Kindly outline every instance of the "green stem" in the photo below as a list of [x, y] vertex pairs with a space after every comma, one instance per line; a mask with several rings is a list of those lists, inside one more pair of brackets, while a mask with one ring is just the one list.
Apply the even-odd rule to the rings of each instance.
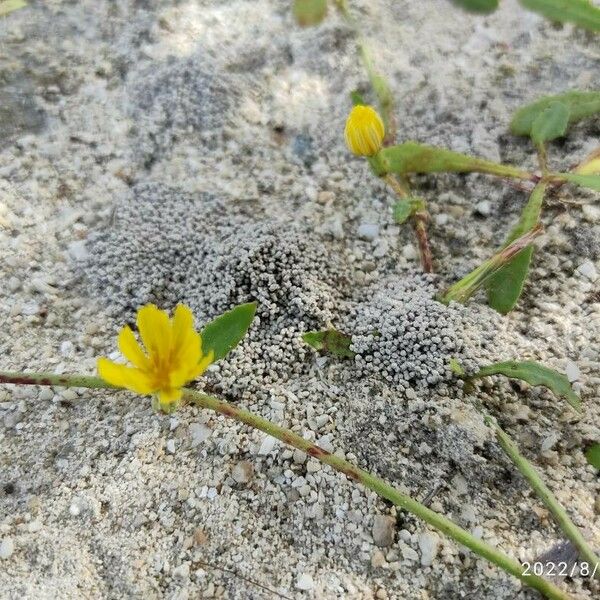
[[[184, 398], [201, 407], [209, 409], [248, 425], [276, 438], [289, 445], [302, 451], [366, 487], [399, 507], [408, 511], [472, 551], [543, 594], [551, 600], [573, 600], [568, 594], [550, 582], [536, 575], [524, 575], [522, 564], [483, 541], [475, 537], [442, 515], [437, 513], [368, 472], [304, 439], [300, 436], [261, 417], [222, 400], [195, 390], [184, 388], [183, 393]], [[57, 375], [49, 373], [26, 374], [18, 372], [0, 372], [0, 383], [43, 385], [54, 385], [68, 387], [103, 388], [115, 389], [98, 378], [79, 375]]]
[[494, 175], [506, 178], [513, 178], [537, 182], [540, 178], [535, 175], [519, 168], [474, 157], [443, 148], [422, 144], [412, 141], [408, 141], [397, 145], [385, 147], [378, 153], [368, 159], [371, 166], [376, 175], [381, 176], [390, 173], [402, 175], [409, 173], [434, 173], [441, 172], [472, 173], [476, 172]]
[[367, 73], [372, 88], [377, 98], [381, 115], [383, 119], [385, 128], [385, 144], [393, 143], [396, 136], [396, 124], [394, 116], [394, 99], [389, 85], [384, 76], [379, 73], [375, 67], [370, 48], [366, 40], [362, 34], [355, 18], [353, 17], [345, 0], [334, 0], [337, 7], [340, 13], [348, 25], [355, 33], [357, 37], [357, 46], [359, 56]]
[[505, 265], [515, 256], [525, 248], [530, 245], [535, 238], [542, 233], [542, 227], [538, 225], [514, 241], [449, 288], [438, 300], [446, 304], [452, 301], [464, 303], [479, 289]]
[[[427, 232], [427, 224], [429, 220], [429, 215], [426, 209], [425, 201], [420, 200], [418, 209], [411, 214], [411, 220], [417, 241], [422, 268], [425, 273], [433, 273], [433, 260]], [[401, 200], [411, 200], [411, 195], [408, 186], [394, 175], [389, 174], [382, 177], [394, 191]]]
[[554, 517], [560, 528], [568, 538], [578, 549], [583, 559], [588, 562], [591, 572], [595, 573], [596, 578], [600, 578], [600, 559], [593, 551], [579, 530], [569, 517], [566, 511], [542, 480], [534, 468], [525, 457], [521, 455], [515, 443], [507, 433], [503, 431], [494, 419], [487, 417], [486, 421], [493, 429], [500, 445]]

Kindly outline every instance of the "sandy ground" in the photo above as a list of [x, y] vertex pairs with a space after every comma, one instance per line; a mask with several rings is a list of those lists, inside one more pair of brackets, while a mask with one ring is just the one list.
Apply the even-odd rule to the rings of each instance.
[[[478, 297], [466, 307], [441, 307], [430, 297], [467, 272], [498, 247], [527, 197], [505, 183], [480, 176], [419, 177], [413, 182], [432, 210], [431, 236], [438, 276], [420, 278], [411, 230], [392, 225], [390, 193], [344, 148], [342, 132], [351, 90], [368, 85], [354, 54], [355, 37], [334, 14], [319, 28], [301, 30], [293, 23], [287, 1], [75, 2], [41, 1], [0, 21], [0, 303], [2, 368], [94, 373], [96, 356], [115, 355], [115, 333], [141, 302], [156, 301], [166, 308], [186, 300], [201, 322], [236, 302], [259, 298], [259, 318], [243, 345], [206, 379], [230, 399], [378, 472], [421, 500], [520, 560], [532, 560], [562, 540], [550, 517], [496, 445], [483, 423], [483, 412], [496, 415], [593, 542], [600, 548], [598, 477], [582, 456], [585, 445], [599, 440], [600, 342], [600, 210], [593, 194], [566, 187], [546, 202], [544, 235], [522, 300], [511, 316], [499, 317]], [[257, 432], [188, 406], [173, 416], [154, 415], [147, 400], [120, 393], [6, 387], [0, 390], [0, 597], [9, 599], [84, 598], [249, 598], [508, 599], [534, 597], [513, 580], [325, 467]], [[597, 40], [579, 29], [551, 25], [506, 0], [501, 10], [485, 19], [465, 15], [442, 0], [418, 2], [352, 2], [396, 95], [400, 136], [535, 168], [531, 146], [506, 131], [512, 110], [537, 96], [572, 88], [593, 89], [600, 62]], [[583, 417], [545, 391], [502, 381], [486, 381], [469, 395], [450, 377], [446, 361], [455, 355], [470, 367], [495, 359], [530, 358], [568, 372], [586, 404]], [[360, 355], [354, 362], [318, 358], [298, 340], [303, 331], [331, 323], [355, 334]], [[551, 147], [554, 167], [566, 169], [599, 145], [600, 121], [594, 118], [574, 127], [567, 138]], [[592, 599], [599, 589], [580, 577], [562, 582], [576, 598]]]

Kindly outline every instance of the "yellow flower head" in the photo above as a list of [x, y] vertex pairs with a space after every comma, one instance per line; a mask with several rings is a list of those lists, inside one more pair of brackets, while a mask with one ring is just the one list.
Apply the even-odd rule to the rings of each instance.
[[344, 134], [346, 143], [351, 152], [357, 155], [368, 156], [373, 156], [381, 149], [383, 140], [385, 135], [385, 129], [382, 119], [373, 107], [365, 105], [355, 105], [347, 118]]
[[202, 374], [213, 360], [214, 356], [213, 351], [203, 356], [201, 335], [194, 330], [194, 319], [190, 308], [184, 305], [177, 305], [172, 320], [166, 313], [150, 303], [137, 311], [137, 327], [145, 350], [140, 346], [129, 326], [122, 327], [118, 337], [118, 346], [122, 354], [134, 366], [129, 366], [115, 363], [103, 357], [98, 359], [97, 366], [99, 376], [106, 382], [116, 386], [126, 388], [140, 394], [155, 394], [161, 407], [168, 409], [180, 400], [182, 393], [181, 388], [188, 382]]

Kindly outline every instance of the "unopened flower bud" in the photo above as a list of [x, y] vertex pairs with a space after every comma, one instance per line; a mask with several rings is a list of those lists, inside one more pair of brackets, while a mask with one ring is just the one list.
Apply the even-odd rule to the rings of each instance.
[[363, 156], [372, 156], [378, 153], [381, 148], [385, 133], [383, 121], [377, 112], [373, 107], [365, 105], [355, 105], [347, 118], [344, 132], [346, 144], [352, 153]]

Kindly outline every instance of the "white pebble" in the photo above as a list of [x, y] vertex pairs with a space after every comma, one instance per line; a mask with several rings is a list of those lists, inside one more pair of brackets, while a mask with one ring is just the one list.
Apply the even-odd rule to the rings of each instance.
[[582, 212], [584, 216], [587, 221], [596, 223], [600, 222], [600, 207], [592, 204], [587, 204], [582, 206]]
[[204, 424], [196, 423], [192, 423], [189, 427], [189, 433], [192, 440], [192, 447], [196, 447], [210, 437], [212, 430]]
[[418, 538], [418, 543], [421, 554], [421, 566], [430, 566], [437, 555], [440, 539], [436, 533], [432, 532], [422, 532]]
[[258, 454], [261, 455], [268, 455], [274, 448], [277, 442], [277, 439], [271, 436], [267, 435], [264, 438], [259, 449]]
[[392, 545], [394, 540], [395, 526], [395, 519], [392, 517], [384, 515], [375, 515], [373, 522], [372, 535], [374, 542], [377, 546], [384, 547]]
[[568, 360], [565, 367], [565, 373], [569, 381], [570, 382], [579, 381], [581, 376], [580, 370], [578, 366], [574, 361]]
[[362, 223], [358, 228], [357, 233], [359, 238], [369, 241], [375, 240], [379, 235], [379, 227], [377, 224], [369, 223]]
[[585, 277], [592, 282], [595, 282], [598, 276], [594, 263], [590, 260], [586, 260], [581, 264], [577, 267], [577, 272], [581, 275]]
[[253, 473], [253, 466], [250, 462], [246, 461], [239, 461], [233, 468], [231, 474], [232, 478], [238, 483], [246, 483], [250, 481], [252, 477]]
[[491, 203], [487, 200], [482, 200], [476, 205], [475, 209], [477, 213], [483, 216], [489, 216], [491, 213]]
[[415, 260], [417, 257], [417, 252], [413, 245], [412, 244], [408, 244], [403, 247], [402, 252], [403, 257], [407, 259], [408, 260]]
[[314, 585], [313, 579], [311, 575], [307, 573], [303, 573], [298, 576], [296, 584], [296, 588], [300, 590], [307, 591], [313, 589]]
[[10, 538], [4, 538], [0, 544], [0, 559], [7, 559], [13, 554], [14, 550], [14, 541]]

